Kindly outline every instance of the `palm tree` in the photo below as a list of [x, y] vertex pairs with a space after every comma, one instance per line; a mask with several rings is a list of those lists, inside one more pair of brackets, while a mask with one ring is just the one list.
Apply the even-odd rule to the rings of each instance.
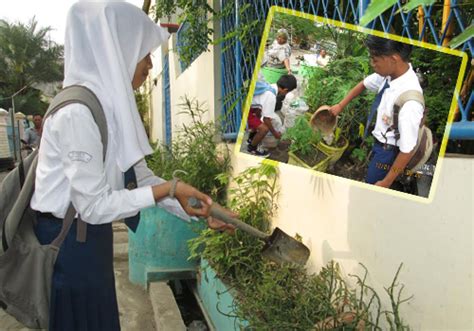
[[[20, 22], [14, 23], [10, 23], [4, 20], [0, 20], [0, 97], [7, 97], [25, 86], [31, 86], [21, 93], [15, 101], [17, 110], [28, 113], [44, 110], [46, 104], [41, 104], [40, 96], [40, 92], [31, 87], [36, 84], [54, 82], [62, 80], [63, 75], [62, 68], [63, 46], [56, 44], [49, 39], [48, 32], [52, 29], [49, 27], [43, 28], [39, 28], [34, 17], [26, 24]], [[11, 100], [0, 101], [0, 106], [8, 109]]]

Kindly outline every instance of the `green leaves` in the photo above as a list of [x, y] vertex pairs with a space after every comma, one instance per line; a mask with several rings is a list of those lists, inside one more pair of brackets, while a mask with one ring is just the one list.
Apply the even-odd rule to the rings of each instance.
[[184, 170], [188, 174], [180, 176], [182, 180], [194, 186], [201, 191], [210, 195], [213, 199], [221, 204], [225, 202], [226, 194], [226, 182], [230, 172], [230, 154], [226, 144], [218, 145], [216, 137], [220, 133], [214, 122], [205, 122], [201, 119], [207, 111], [204, 104], [196, 100], [185, 97], [181, 105], [182, 113], [186, 114], [191, 119], [191, 123], [187, 125], [182, 125], [181, 129], [174, 138], [171, 146], [159, 145], [151, 156], [147, 158], [148, 165], [157, 175], [165, 179], [171, 179], [173, 171], [177, 169]]
[[369, 23], [388, 9], [397, 3], [397, 0], [373, 0], [369, 5], [364, 14], [361, 18], [359, 24], [359, 25], [364, 26], [368, 25]]
[[410, 11], [418, 7], [419, 6], [428, 6], [433, 4], [437, 1], [435, 0], [411, 0], [403, 6], [402, 9], [405, 13]]
[[467, 28], [459, 35], [451, 40], [451, 42], [447, 45], [452, 48], [456, 48], [466, 42], [474, 36], [474, 24], [472, 24]]
[[295, 121], [295, 125], [292, 127], [287, 129], [283, 135], [282, 139], [291, 141], [291, 145], [289, 146], [289, 150], [293, 152], [299, 152], [302, 156], [307, 156], [314, 152], [316, 144], [320, 142], [322, 138], [321, 133], [314, 131], [304, 115], [298, 116]]

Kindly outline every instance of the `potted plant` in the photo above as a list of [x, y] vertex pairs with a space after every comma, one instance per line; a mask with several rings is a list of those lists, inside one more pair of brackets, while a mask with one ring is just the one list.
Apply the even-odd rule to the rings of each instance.
[[312, 129], [304, 115], [301, 115], [296, 118], [294, 126], [286, 130], [282, 137], [282, 139], [290, 141], [289, 152], [288, 151], [289, 159], [288, 163], [323, 172], [326, 171], [329, 160], [328, 155], [324, 152], [316, 148], [317, 144], [321, 141], [322, 137], [320, 133]]
[[347, 149], [349, 142], [341, 133], [341, 126], [337, 127], [337, 118], [331, 114], [329, 110], [330, 106], [324, 105], [319, 108], [310, 118], [310, 123], [312, 128], [321, 134], [322, 138], [317, 144], [317, 148], [330, 156], [330, 164], [333, 164], [340, 159], [344, 151]]
[[[334, 105], [341, 101], [353, 87], [365, 77], [369, 72], [369, 61], [366, 55], [354, 57], [352, 56], [342, 59], [331, 61], [326, 70], [313, 73], [309, 78], [305, 94], [306, 101], [311, 109], [319, 109], [321, 105]], [[331, 155], [331, 163], [335, 163], [343, 154], [350, 144], [354, 144], [361, 135], [361, 126], [365, 123], [365, 119], [373, 97], [371, 94], [363, 94], [351, 102], [338, 117], [337, 126], [334, 131], [334, 139], [329, 143], [325, 141], [320, 141], [317, 148]]]

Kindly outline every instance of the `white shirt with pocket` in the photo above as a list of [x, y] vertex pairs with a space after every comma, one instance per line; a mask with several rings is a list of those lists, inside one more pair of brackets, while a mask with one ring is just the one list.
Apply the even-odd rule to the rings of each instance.
[[[258, 104], [262, 106], [262, 117], [270, 118], [273, 127], [277, 131], [281, 133], [284, 131], [283, 124], [281, 119], [275, 111], [276, 103], [276, 95], [269, 91], [265, 91], [265, 92], [259, 95], [254, 95], [252, 102], [252, 104]], [[271, 84], [271, 87], [276, 91], [278, 91], [278, 88], [276, 84]]]
[[[379, 142], [398, 146], [400, 151], [404, 153], [410, 153], [417, 144], [419, 127], [422, 119], [424, 110], [422, 105], [418, 102], [413, 100], [407, 101], [399, 111], [399, 118], [398, 129], [400, 133], [400, 139], [395, 141], [394, 130], [387, 131], [393, 120], [393, 106], [397, 98], [405, 91], [412, 90], [423, 92], [417, 77], [410, 64], [409, 69], [401, 76], [393, 80], [389, 77], [384, 77], [376, 73], [370, 75], [364, 79], [364, 85], [367, 89], [376, 93], [381, 90], [387, 79], [389, 86], [384, 92], [379, 106], [377, 112], [376, 124], [372, 133]], [[386, 141], [384, 135], [387, 139]]]
[[[150, 207], [155, 205], [151, 186], [162, 183], [166, 181], [158, 177], [148, 168], [144, 159], [134, 165], [138, 188], [130, 190], [124, 188], [124, 175], [116, 163], [116, 145], [113, 132], [108, 131], [108, 150], [104, 164], [103, 159], [103, 149], [99, 129], [95, 122], [89, 109], [82, 104], [70, 104], [45, 120], [36, 175], [35, 191], [31, 201], [31, 209], [46, 213], [52, 213], [55, 217], [63, 218], [71, 201], [78, 213], [85, 222], [92, 224], [102, 224], [136, 215], [140, 209]], [[158, 204], [184, 219], [189, 221], [189, 217], [184, 211], [176, 199], [164, 198]]]

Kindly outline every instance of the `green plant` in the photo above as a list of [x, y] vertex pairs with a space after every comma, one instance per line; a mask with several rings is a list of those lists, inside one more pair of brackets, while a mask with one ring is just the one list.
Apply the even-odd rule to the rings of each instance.
[[[191, 258], [203, 257], [232, 290], [235, 298], [233, 316], [248, 322], [248, 330], [382, 330], [379, 320], [383, 316], [397, 325], [404, 325], [400, 317], [400, 307], [407, 299], [400, 299], [401, 290], [396, 295], [395, 290], [400, 267], [391, 285], [387, 290], [392, 303], [392, 310], [382, 311], [380, 299], [376, 291], [367, 284], [368, 270], [362, 265], [365, 272], [363, 276], [353, 275], [357, 280], [357, 288], [350, 288], [342, 275], [338, 264], [331, 260], [318, 274], [309, 274], [303, 266], [291, 264], [278, 264], [264, 259], [261, 254], [263, 246], [262, 241], [244, 232], [237, 230], [235, 234], [219, 233], [208, 229], [201, 232], [201, 236], [190, 241]], [[267, 164], [245, 170], [234, 179], [229, 194], [228, 206], [238, 213], [240, 219], [265, 232], [269, 232], [270, 220], [276, 209], [277, 187], [277, 169]], [[222, 179], [227, 184], [228, 176]]]
[[315, 146], [322, 138], [321, 133], [313, 130], [304, 115], [301, 115], [296, 118], [294, 126], [286, 130], [282, 137], [282, 139], [291, 141], [291, 145], [289, 146], [289, 150], [293, 152], [297, 152], [304, 156], [306, 156], [314, 152]]
[[[305, 91], [305, 99], [311, 109], [316, 109], [323, 105], [334, 105], [341, 101], [353, 87], [362, 80], [369, 74], [369, 59], [367, 55], [356, 57], [349, 57], [332, 61], [328, 66], [326, 70], [313, 71], [309, 77], [307, 87]], [[338, 126], [341, 135], [347, 138], [351, 142], [355, 142], [360, 137], [360, 124], [365, 122], [367, 111], [370, 108], [374, 95], [370, 93], [365, 93], [351, 101], [339, 115]], [[338, 139], [334, 141], [337, 143]]]
[[180, 106], [185, 114], [186, 114], [192, 119], [189, 125], [183, 124], [180, 130], [174, 138], [171, 146], [162, 145], [158, 145], [152, 155], [147, 158], [148, 165], [156, 174], [165, 179], [171, 179], [174, 171], [178, 169], [187, 172], [180, 174], [180, 178], [184, 181], [194, 186], [201, 191], [209, 195], [219, 203], [224, 203], [226, 196], [226, 186], [223, 182], [226, 176], [228, 176], [230, 171], [230, 154], [227, 145], [218, 143], [216, 139], [220, 132], [214, 122], [203, 122], [202, 117], [206, 111], [203, 104], [194, 99], [184, 97], [183, 102]]
[[351, 157], [359, 167], [363, 167], [367, 165], [369, 160], [370, 154], [371, 151], [375, 141], [375, 138], [372, 136], [368, 136], [365, 140], [359, 147], [353, 149], [352, 154], [351, 152]]

